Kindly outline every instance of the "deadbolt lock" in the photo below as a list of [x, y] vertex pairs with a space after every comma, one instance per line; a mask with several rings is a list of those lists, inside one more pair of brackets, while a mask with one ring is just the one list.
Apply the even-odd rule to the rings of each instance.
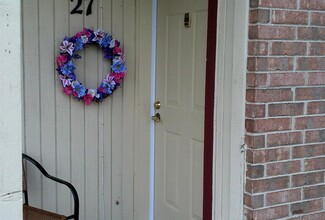
[[161, 118], [160, 119], [160, 115], [161, 114], [157, 113], [155, 115], [151, 117], [152, 120], [156, 122], [160, 122]]
[[156, 101], [154, 104], [154, 108], [156, 109], [160, 109], [161, 105], [160, 101]]

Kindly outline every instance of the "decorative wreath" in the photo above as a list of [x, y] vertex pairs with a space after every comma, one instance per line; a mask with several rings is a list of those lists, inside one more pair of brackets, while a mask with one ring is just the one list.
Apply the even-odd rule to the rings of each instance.
[[[56, 57], [57, 69], [63, 88], [63, 92], [85, 102], [87, 106], [93, 101], [100, 102], [108, 96], [112, 94], [115, 89], [120, 85], [121, 80], [125, 75], [126, 68], [125, 63], [125, 58], [120, 47], [120, 42], [107, 33], [100, 29], [96, 31], [90, 29], [84, 28], [83, 31], [77, 33], [72, 37], [65, 37], [60, 46], [60, 55]], [[89, 89], [82, 85], [77, 79], [75, 73], [75, 67], [73, 63], [73, 59], [80, 59], [81, 57], [77, 52], [91, 44], [98, 44], [103, 49], [104, 55], [104, 59], [111, 60], [111, 70], [102, 81], [97, 89]]]

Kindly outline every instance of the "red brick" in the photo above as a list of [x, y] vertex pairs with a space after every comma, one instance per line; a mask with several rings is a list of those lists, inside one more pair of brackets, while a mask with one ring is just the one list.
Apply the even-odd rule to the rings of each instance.
[[270, 10], [262, 9], [254, 9], [256, 10], [251, 10], [249, 16], [250, 23], [268, 23], [270, 20]]
[[291, 89], [248, 89], [246, 95], [246, 100], [249, 102], [263, 102], [261, 103], [270, 102], [290, 101], [291, 101], [293, 97], [293, 94]]
[[246, 162], [249, 163], [253, 163], [253, 158], [254, 160], [253, 155], [254, 157], [253, 152], [255, 152], [251, 149], [249, 147], [246, 151]]
[[247, 213], [247, 220], [270, 220], [282, 218], [289, 216], [289, 206], [285, 205], [284, 206], [280, 206], [263, 209], [255, 210], [252, 211]]
[[246, 191], [252, 193], [265, 192], [277, 190], [284, 189], [289, 187], [289, 177], [285, 176], [286, 177], [276, 177], [267, 179], [263, 179], [253, 180], [247, 179], [246, 184]]
[[246, 117], [255, 118], [261, 118], [265, 117], [265, 105], [246, 104]]
[[259, 133], [273, 131], [281, 131], [290, 130], [291, 128], [291, 118], [273, 118], [271, 119], [246, 119], [246, 130], [249, 132], [254, 132]]
[[311, 27], [298, 27], [298, 39], [301, 40], [325, 40], [325, 28]]
[[263, 207], [264, 203], [264, 195], [254, 195], [244, 194], [244, 205], [248, 206], [246, 207], [254, 208], [258, 208]]
[[265, 146], [265, 135], [261, 135], [255, 136], [246, 135], [245, 140], [246, 143], [249, 149], [250, 148], [255, 149], [260, 148], [264, 148]]
[[249, 39], [295, 39], [295, 27], [289, 27], [269, 26], [264, 26], [258, 25], [256, 26], [250, 26], [249, 29]]
[[303, 216], [302, 216], [300, 220], [320, 220], [325, 219], [325, 212], [320, 212], [322, 213], [316, 213]]
[[325, 26], [325, 13], [321, 12], [312, 12], [311, 15], [311, 24], [314, 25]]
[[291, 116], [302, 115], [304, 112], [304, 103], [285, 103], [283, 104], [269, 104], [268, 108], [268, 112], [269, 116]]
[[284, 8], [293, 9], [297, 8], [297, 1], [295, 0], [264, 0], [260, 0], [259, 6], [263, 7], [278, 8]]
[[295, 11], [276, 10], [275, 10], [273, 11], [272, 12], [272, 23], [277, 24], [308, 24], [308, 14], [307, 12]]
[[315, 73], [308, 73], [308, 85], [325, 85], [325, 72], [317, 72]]
[[324, 128], [325, 126], [325, 116], [312, 116], [308, 117], [304, 117], [296, 118], [295, 128], [298, 130], [312, 129], [319, 128]]
[[304, 73], [271, 73], [270, 75], [269, 73], [270, 82], [270, 86], [291, 86], [300, 85], [304, 85], [305, 83]]
[[259, 4], [259, 0], [250, 0], [250, 8], [256, 8]]
[[323, 57], [301, 57], [297, 58], [297, 70], [325, 70], [325, 58]]
[[320, 157], [322, 158], [316, 158], [306, 159], [305, 162], [305, 169], [306, 171], [315, 170], [325, 169], [325, 157]]
[[306, 55], [307, 50], [307, 46], [306, 43], [302, 42], [273, 42], [271, 45], [272, 48], [271, 53], [273, 55], [290, 55], [288, 56], [297, 55]]
[[315, 100], [324, 99], [325, 97], [325, 88], [323, 87], [314, 87], [312, 88], [297, 88], [296, 91], [296, 100]]
[[318, 186], [313, 186], [304, 188], [304, 198], [307, 199], [317, 198], [324, 197], [325, 195], [325, 185], [316, 185]]
[[311, 201], [296, 203], [291, 205], [291, 211], [293, 215], [300, 214], [304, 214], [319, 211], [323, 209], [323, 201], [322, 199], [319, 199]]
[[293, 70], [293, 59], [288, 57], [279, 57], [281, 58], [275, 57], [249, 57], [248, 60], [248, 70], [251, 71], [278, 71]]
[[309, 55], [325, 55], [325, 43], [323, 42], [310, 42], [310, 48]]
[[290, 158], [290, 149], [287, 147], [283, 148], [269, 149], [256, 150], [252, 151], [251, 160], [252, 163], [263, 163], [276, 161], [285, 160]]
[[302, 133], [300, 132], [292, 132], [290, 133], [267, 134], [267, 146], [270, 147], [280, 146], [289, 145], [298, 144], [302, 143]]
[[274, 176], [278, 175], [294, 173], [302, 171], [301, 170], [301, 165], [300, 161], [289, 161], [287, 162], [279, 162], [268, 164], [266, 166], [266, 171], [268, 176]]
[[257, 41], [249, 41], [248, 44], [248, 55], [252, 56], [261, 55], [267, 55], [268, 53], [268, 42], [261, 41], [255, 42]]
[[301, 189], [294, 189], [292, 190], [287, 190], [278, 192], [268, 193], [266, 196], [266, 203], [268, 206], [272, 206], [272, 205], [284, 203], [297, 201], [301, 199]]
[[310, 131], [306, 131], [305, 137], [306, 135], [305, 142], [307, 143], [311, 143], [324, 142], [325, 140], [325, 130], [314, 130]]
[[325, 113], [325, 102], [321, 101], [322, 102], [312, 102], [308, 103], [307, 108], [307, 113], [310, 114], [320, 114]]
[[248, 73], [246, 78], [247, 86], [252, 87], [265, 87], [267, 82], [267, 74], [258, 74]]
[[292, 151], [292, 157], [294, 158], [298, 158], [313, 157], [325, 155], [325, 144], [315, 144], [317, 145], [298, 146], [293, 148]]
[[262, 165], [251, 165], [247, 164], [246, 175], [247, 177], [254, 178], [259, 178], [264, 176], [264, 166]]
[[311, 185], [320, 183], [324, 183], [324, 173], [323, 171], [321, 172], [308, 173], [293, 175], [292, 178], [292, 186], [294, 187], [298, 187], [307, 185]]
[[320, 10], [324, 10], [325, 8], [325, 1], [321, 0], [301, 0], [300, 7], [301, 9], [305, 9]]

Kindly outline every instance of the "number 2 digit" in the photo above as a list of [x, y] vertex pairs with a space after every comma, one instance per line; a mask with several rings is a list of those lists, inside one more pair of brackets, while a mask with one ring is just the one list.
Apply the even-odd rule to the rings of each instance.
[[[74, 9], [69, 13], [72, 14], [82, 14], [83, 12], [83, 10], [78, 10], [79, 8], [82, 4], [82, 0], [78, 0], [78, 2]], [[93, 0], [90, 0], [90, 1], [87, 8], [86, 16], [90, 15], [91, 13], [92, 15], [92, 8]], [[70, 1], [73, 2], [73, 0]]]
[[[82, 4], [82, 0], [78, 0], [78, 2], [76, 6], [71, 12], [70, 14], [76, 14], [74, 13], [82, 14], [83, 10], [78, 10], [78, 9], [81, 5]], [[73, 0], [70, 1], [73, 2]]]

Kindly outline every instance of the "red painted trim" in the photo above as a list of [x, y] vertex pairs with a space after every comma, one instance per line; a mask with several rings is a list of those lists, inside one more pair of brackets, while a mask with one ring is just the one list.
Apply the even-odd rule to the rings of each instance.
[[215, 80], [215, 71], [216, 49], [216, 42], [217, 20], [217, 16], [218, 0], [209, 0], [208, 11], [208, 24], [207, 47], [206, 76], [205, 97], [205, 105], [204, 128], [204, 171], [203, 194], [203, 220], [212, 220], [212, 210], [213, 188], [213, 144], [214, 128], [213, 124], [214, 112], [214, 102]]

